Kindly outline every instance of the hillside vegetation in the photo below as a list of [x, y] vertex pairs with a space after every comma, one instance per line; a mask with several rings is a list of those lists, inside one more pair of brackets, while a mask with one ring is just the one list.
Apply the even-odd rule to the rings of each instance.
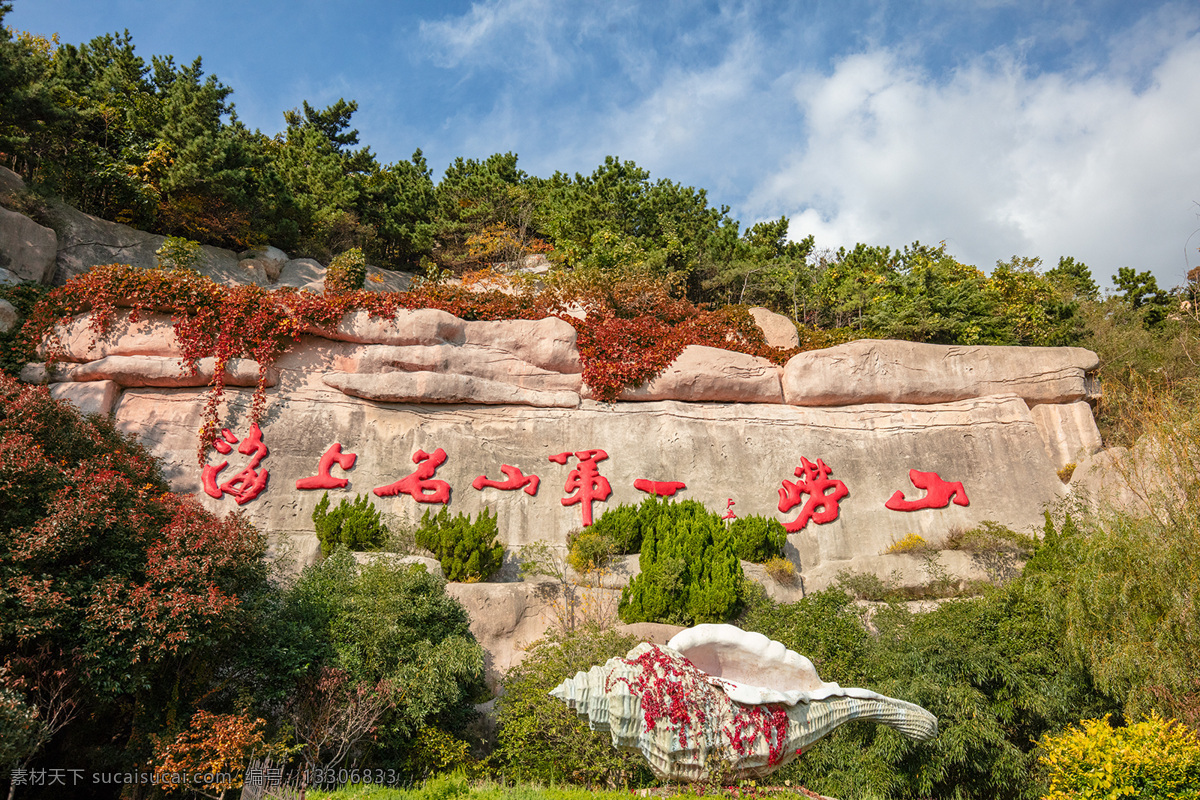
[[[0, 288], [31, 326], [0, 336], [0, 784], [19, 797], [54, 797], [54, 789], [15, 778], [62, 766], [100, 772], [229, 770], [230, 780], [203, 787], [210, 797], [240, 788], [250, 758], [336, 771], [351, 766], [402, 784], [460, 770], [413, 793], [469, 797], [468, 777], [627, 789], [655, 783], [640, 759], [617, 751], [545, 692], [563, 678], [631, 648], [631, 639], [593, 628], [551, 632], [506, 679], [494, 731], [473, 710], [487, 698], [482, 650], [440, 577], [382, 560], [358, 567], [343, 545], [356, 531], [325, 530], [328, 558], [291, 580], [272, 573], [265, 536], [236, 515], [221, 520], [169, 491], [158, 464], [104, 419], [88, 418], [14, 378], [38, 334], [62, 315], [127, 306], [200, 316], [186, 355], [252, 356], [268, 364], [306, 324], [327, 324], [351, 308], [439, 307], [471, 320], [560, 315], [582, 305], [589, 317], [576, 321], [586, 379], [606, 399], [659, 370], [687, 343], [715, 343], [784, 360], [790, 352], [767, 347], [745, 306], [766, 305], [796, 323], [804, 350], [868, 336], [951, 344], [1079, 345], [1099, 353], [1105, 394], [1097, 412], [1107, 444], [1137, 445], [1122, 465], [1144, 508], [1053, 508], [1023, 570], [921, 615], [894, 601], [865, 610], [845, 585], [779, 606], [738, 577], [730, 550], [713, 606], [813, 659], [822, 677], [920, 703], [940, 717], [941, 734], [917, 745], [886, 729], [850, 724], [818, 744], [777, 778], [842, 798], [1196, 797], [1200, 786], [1200, 615], [1194, 598], [1200, 582], [1200, 270], [1183, 286], [1162, 290], [1149, 272], [1121, 266], [1105, 293], [1087, 266], [1066, 255], [1048, 269], [1036, 258], [1014, 256], [986, 272], [956, 260], [943, 244], [818, 250], [812, 236], [795, 242], [786, 217], [744, 227], [698, 189], [655, 178], [631, 162], [609, 157], [589, 175], [529, 176], [511, 153], [453, 161], [438, 180], [418, 149], [409, 160], [382, 165], [353, 129], [354, 101], [287, 111], [279, 134], [251, 131], [236, 119], [229, 88], [194, 64], [138, 55], [127, 32], [76, 45], [2, 28], [7, 6], [0, 3], [0, 162], [26, 177], [31, 190], [8, 202], [35, 219], [59, 199], [107, 219], [196, 241], [240, 248], [271, 243], [298, 255], [374, 264], [423, 276], [408, 294], [381, 295], [334, 287], [325, 294], [218, 286], [190, 272], [105, 266], [52, 291], [29, 284]], [[552, 271], [513, 293], [470, 291], [477, 270], [510, 268], [530, 255], [545, 255]], [[616, 533], [577, 542], [582, 564], [634, 548]], [[141, 786], [123, 796], [175, 795], [168, 787]], [[649, 539], [676, 547], [666, 529]]]

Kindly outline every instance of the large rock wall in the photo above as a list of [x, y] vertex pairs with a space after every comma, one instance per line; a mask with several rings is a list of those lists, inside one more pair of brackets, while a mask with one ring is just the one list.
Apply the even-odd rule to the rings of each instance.
[[[1050, 374], [1082, 389], [1092, 354], [1072, 348], [947, 348], [898, 342], [861, 343], [867, 366], [847, 360], [847, 346], [797, 355], [783, 371], [763, 361], [711, 348], [690, 347], [663, 375], [626, 393], [632, 401], [603, 404], [587, 399], [572, 327], [563, 320], [467, 322], [440, 311], [418, 309], [383, 319], [352, 313], [333, 329], [307, 336], [268, 371], [269, 400], [262, 430], [271, 455], [262, 462], [271, 475], [267, 491], [244, 506], [256, 524], [298, 543], [306, 559], [313, 553], [310, 513], [320, 493], [295, 489], [296, 480], [315, 474], [320, 457], [335, 442], [359, 457], [342, 492], [350, 496], [391, 484], [413, 472], [416, 452], [446, 452], [434, 478], [449, 483], [451, 509], [473, 513], [486, 506], [498, 512], [505, 543], [513, 547], [539, 540], [563, 547], [569, 531], [584, 524], [581, 505], [564, 506], [566, 481], [580, 461], [559, 455], [602, 449], [608, 457], [595, 463], [613, 491], [592, 512], [643, 498], [634, 481], [683, 482], [679, 495], [723, 510], [732, 499], [737, 514], [765, 514], [792, 523], [802, 505], [780, 512], [780, 489], [802, 481], [804, 459], [829, 471], [811, 475], [843, 483], [848, 494], [827, 523], [819, 516], [791, 535], [791, 553], [809, 584], [824, 584], [841, 568], [883, 569], [896, 560], [881, 555], [891, 542], [913, 532], [935, 541], [950, 530], [991, 519], [1019, 528], [1037, 525], [1042, 508], [1067, 492], [1055, 470], [1094, 451], [1099, 442], [1089, 408], [1072, 389], [1052, 403], [1041, 377]], [[52, 370], [30, 365], [26, 380], [54, 383], [59, 394], [75, 393], [92, 408], [114, 413], [121, 427], [145, 440], [166, 463], [176, 489], [200, 491], [200, 469], [193, 456], [211, 364], [188, 376], [167, 317], [151, 316], [134, 323], [120, 317], [107, 336], [94, 340], [83, 317], [60, 329], [56, 348], [65, 362]], [[962, 485], [968, 500], [909, 512], [886, 507], [897, 491], [909, 502], [925, 493], [910, 480], [911, 469]], [[247, 435], [244, 409], [257, 373], [254, 361], [227, 366], [229, 427], [240, 437]], [[850, 399], [856, 384], [873, 401], [880, 382], [870, 363], [889, 374], [909, 372], [907, 384], [889, 386], [893, 402], [827, 403], [834, 389]], [[503, 464], [541, 478], [537, 494], [471, 486], [480, 475], [503, 481]], [[814, 403], [812, 363], [844, 363], [840, 384]], [[388, 512], [414, 520], [427, 506], [404, 494], [375, 499]], [[232, 498], [205, 499], [215, 510], [232, 508]], [[958, 399], [936, 401], [942, 391]]]
[[[1083, 462], [1100, 443], [1088, 403], [1093, 354], [1075, 349], [947, 348], [898, 342], [863, 342], [861, 364], [848, 346], [798, 355], [784, 368], [727, 351], [691, 347], [660, 376], [609, 405], [592, 401], [584, 384], [572, 326], [561, 320], [465, 322], [442, 311], [401, 311], [387, 320], [351, 313], [331, 330], [314, 330], [268, 370], [268, 404], [260, 429], [268, 452], [256, 466], [270, 474], [263, 492], [243, 504], [205, 494], [195, 455], [211, 364], [201, 362], [199, 376], [186, 375], [168, 317], [152, 315], [134, 324], [120, 316], [107, 336], [94, 340], [83, 317], [57, 331], [58, 367], [28, 366], [22, 376], [91, 412], [109, 414], [162, 460], [175, 490], [195, 493], [215, 512], [243, 511], [301, 565], [319, 558], [310, 516], [323, 491], [297, 489], [297, 481], [317, 475], [319, 462], [335, 443], [358, 458], [348, 471], [334, 465], [330, 476], [349, 481], [330, 496], [366, 494], [385, 512], [413, 522], [434, 506], [403, 493], [380, 497], [373, 493], [441, 460], [428, 479], [445, 483], [451, 512], [495, 511], [509, 554], [524, 544], [543, 541], [561, 550], [584, 521], [584, 503], [563, 504], [576, 493], [568, 484], [589, 455], [612, 491], [589, 505], [592, 514], [646, 497], [635, 482], [683, 483], [676, 497], [699, 500], [714, 510], [774, 517], [791, 526], [786, 553], [801, 573], [798, 587], [768, 586], [771, 595], [789, 600], [830, 584], [842, 570], [901, 576], [910, 584], [928, 580], [919, 557], [886, 553], [891, 544], [914, 532], [935, 546], [954, 530], [993, 520], [1023, 531], [1039, 527], [1042, 513], [1072, 491], [1055, 473], [1067, 462]], [[511, 560], [496, 582], [453, 589], [472, 614], [473, 628], [487, 649], [493, 681], [551, 621], [543, 586], [519, 583]], [[246, 413], [258, 364], [247, 361], [228, 365], [224, 418], [233, 435], [245, 443], [250, 434]], [[800, 526], [806, 477], [842, 495]], [[474, 488], [480, 477], [502, 482], [513, 468], [540, 480], [536, 489]], [[210, 449], [206, 464], [229, 463], [214, 483], [227, 480], [252, 462], [235, 447], [225, 456]], [[960, 577], [984, 577], [968, 553], [943, 552], [942, 566]], [[637, 567], [631, 559], [604, 591], [613, 594]], [[781, 511], [781, 497], [801, 501]], [[769, 582], [760, 568], [747, 573]]]

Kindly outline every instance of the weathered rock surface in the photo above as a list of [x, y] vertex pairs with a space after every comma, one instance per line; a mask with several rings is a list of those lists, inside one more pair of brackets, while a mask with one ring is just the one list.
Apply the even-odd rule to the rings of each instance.
[[238, 255], [240, 265], [247, 261], [254, 261], [253, 269], [261, 268], [267, 279], [271, 283], [278, 281], [282, 270], [289, 260], [288, 255], [281, 250], [272, 246], [246, 251]]
[[[562, 505], [575, 457], [560, 465], [548, 457], [602, 447], [609, 457], [596, 463], [600, 474], [610, 483], [612, 495], [593, 504], [594, 516], [621, 503], [638, 503], [646, 496], [632, 486], [636, 479], [683, 481], [688, 487], [677, 495], [721, 510], [731, 498], [739, 515], [761, 514], [789, 522], [800, 509], [778, 512], [780, 481], [795, 481], [801, 458], [821, 459], [848, 488], [838, 518], [826, 524], [811, 523], [789, 537], [789, 554], [801, 570], [808, 592], [824, 587], [841, 570], [878, 557], [894, 541], [913, 531], [934, 542], [954, 527], [972, 527], [989, 518], [1020, 530], [1038, 527], [1044, 505], [1066, 494], [1025, 404], [1014, 395], [923, 406], [879, 405], [829, 409], [760, 404], [727, 406], [670, 402], [606, 405], [586, 401], [578, 408], [389, 406], [353, 398], [332, 390], [308, 390], [272, 399], [262, 426], [271, 454], [262, 465], [272, 473], [267, 491], [243, 507], [256, 525], [279, 534], [311, 534], [311, 512], [322, 493], [293, 490], [296, 479], [316, 474], [318, 459], [335, 442], [359, 456], [343, 492], [349, 497], [392, 483], [414, 472], [413, 454], [443, 448], [448, 456], [434, 476], [451, 487], [450, 511], [477, 514], [484, 506], [496, 512], [502, 541], [511, 549], [539, 540], [563, 548], [568, 532], [582, 524], [579, 505]], [[115, 412], [120, 429], [138, 435], [165, 463], [168, 477], [177, 491], [198, 492], [200, 472], [193, 453], [204, 400], [202, 390], [125, 390]], [[907, 478], [909, 469], [937, 472], [945, 481], [963, 481], [971, 505], [907, 512], [889, 511], [884, 505], [896, 490], [920, 498]], [[502, 463], [542, 479], [537, 494], [471, 486], [479, 475], [502, 481]], [[403, 495], [376, 499], [377, 508], [415, 521], [428, 506]], [[243, 436], [249, 391], [230, 390], [238, 412], [226, 423]], [[234, 501], [203, 498], [209, 508], [229, 510]]]
[[479, 345], [508, 352], [528, 363], [549, 371], [570, 374], [582, 373], [582, 366], [576, 341], [577, 333], [573, 326], [561, 319], [550, 317], [539, 320], [511, 320], [466, 322], [463, 327], [464, 342], [469, 345]]
[[798, 331], [794, 323], [787, 317], [761, 307], [754, 307], [749, 310], [755, 322], [762, 331], [768, 345], [776, 348], [787, 349], [799, 347], [800, 343]]
[[34, 281], [45, 284], [49, 283], [53, 276], [57, 249], [57, 236], [53, 230], [42, 226], [22, 214], [0, 207], [0, 268], [6, 269], [22, 280]]
[[1079, 401], [1074, 403], [1060, 404], [1038, 404], [1031, 409], [1031, 415], [1046, 445], [1047, 453], [1057, 468], [1061, 469], [1070, 463], [1078, 464], [1087, 456], [1097, 452], [1102, 448], [1101, 436], [1095, 422], [1091, 407], [1087, 402]]
[[[621, 401], [655, 401], [667, 399], [694, 402], [738, 403], [781, 403], [783, 399], [780, 383], [780, 369], [765, 359], [721, 349], [697, 345], [692, 345], [685, 348], [678, 358], [661, 373], [645, 384], [623, 391], [619, 397]], [[591, 398], [590, 390], [584, 390], [584, 397]]]
[[98, 381], [86, 383], [56, 383], [49, 387], [50, 394], [54, 399], [69, 402], [78, 408], [83, 414], [98, 414], [102, 416], [110, 416], [122, 390], [114, 381]]
[[0, 299], [0, 333], [6, 333], [15, 328], [19, 320], [19, 315], [15, 307], [7, 300]]
[[[58, 201], [51, 201], [50, 206], [51, 223], [58, 235], [58, 251], [53, 283], [58, 286], [98, 265], [119, 263], [147, 269], [159, 266], [155, 253], [163, 244], [166, 237], [149, 233], [83, 213]], [[247, 262], [247, 266], [241, 266], [237, 257], [232, 251], [204, 245], [194, 269], [218, 283], [226, 285], [251, 284], [264, 285], [268, 283], [265, 269], [257, 263]]]
[[552, 617], [544, 598], [547, 584], [524, 582], [520, 583], [448, 583], [446, 587], [448, 594], [464, 605], [471, 619], [470, 630], [485, 651], [485, 679], [491, 688], [496, 689], [504, 673], [522, 660], [524, 649], [543, 636], [552, 623]]
[[20, 175], [5, 167], [0, 166], [0, 198], [13, 195], [25, 189], [25, 183], [23, 179]]
[[665, 646], [675, 635], [686, 629], [682, 626], [673, 625], [662, 623], [653, 623], [643, 622], [630, 624], [616, 624], [616, 628], [619, 632], [635, 636], [641, 642], [649, 642]]
[[545, 391], [523, 388], [512, 383], [460, 374], [447, 374], [429, 371], [365, 374], [329, 373], [323, 379], [326, 384], [349, 395], [375, 401], [397, 403], [410, 403], [514, 405], [554, 408], [573, 408], [580, 403], [579, 393], [570, 391]]
[[[98, 338], [90, 328], [91, 316], [86, 314], [77, 316], [70, 324], [56, 328], [55, 337], [61, 350], [59, 356], [62, 360], [78, 362], [92, 361], [112, 355], [130, 356], [137, 355], [178, 357], [182, 355], [182, 349], [175, 337], [171, 317], [163, 314], [144, 314], [135, 322], [130, 322], [131, 314], [127, 311], [117, 311], [107, 334]], [[50, 352], [51, 344], [45, 341], [39, 349], [39, 354], [46, 357]]]
[[301, 258], [287, 261], [281, 268], [280, 272], [276, 279], [276, 286], [281, 287], [307, 288], [316, 291], [323, 291], [323, 283], [326, 268], [313, 258]]
[[409, 273], [384, 269], [367, 264], [367, 273], [364, 283], [364, 289], [375, 292], [398, 292], [407, 291], [410, 287], [413, 276]]
[[1145, 511], [1145, 505], [1131, 487], [1130, 451], [1124, 447], [1111, 447], [1085, 457], [1077, 465], [1070, 480], [1071, 492], [1095, 510], [1106, 504], [1110, 508], [1137, 510], [1140, 514]]
[[385, 373], [403, 371], [423, 371], [467, 375], [543, 391], [570, 391], [578, 393], [582, 385], [581, 375], [550, 371], [536, 366], [515, 356], [509, 352], [488, 346], [439, 344], [427, 346], [370, 346], [363, 348], [360, 355], [348, 366], [355, 373]]
[[859, 340], [830, 348], [798, 354], [788, 362], [783, 375], [783, 390], [786, 403], [807, 406], [833, 406], [881, 402], [928, 404], [1014, 392], [1030, 405], [1041, 403], [1070, 403], [1086, 397], [1085, 373], [1099, 366], [1096, 354], [1081, 348], [971, 347], [911, 343], [888, 340]]
[[431, 345], [445, 343], [461, 344], [465, 342], [465, 322], [452, 314], [434, 309], [422, 309], [414, 310], [400, 309], [391, 317], [377, 317], [361, 310], [346, 314], [334, 329], [312, 329], [312, 333], [332, 340], [368, 344], [379, 344], [400, 346], [413, 345]]
[[[132, 356], [112, 355], [81, 364], [58, 364], [48, 369], [44, 364], [30, 363], [21, 371], [21, 379], [29, 383], [111, 381], [122, 387], [203, 387], [211, 384], [217, 361], [213, 358], [200, 359], [195, 374], [190, 373], [183, 359], [158, 356]], [[232, 359], [226, 365], [224, 372], [224, 385], [239, 387], [252, 387], [258, 385], [259, 363], [246, 359]], [[269, 367], [265, 376], [265, 385], [274, 386], [278, 381], [278, 371]]]
[[13, 285], [21, 282], [21, 279], [14, 273], [7, 269], [0, 267], [0, 286]]
[[409, 565], [416, 564], [421, 566], [428, 572], [439, 577], [445, 577], [440, 563], [437, 559], [424, 556], [412, 555], [405, 555], [387, 552], [371, 552], [353, 551], [352, 556], [358, 564], [365, 564], [382, 561], [397, 565]]

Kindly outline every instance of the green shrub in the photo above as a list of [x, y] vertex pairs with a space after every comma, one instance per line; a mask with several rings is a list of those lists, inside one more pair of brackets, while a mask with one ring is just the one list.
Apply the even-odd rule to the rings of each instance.
[[476, 521], [461, 513], [452, 518], [444, 505], [436, 517], [426, 510], [416, 535], [416, 544], [433, 552], [440, 562], [447, 581], [474, 582], [485, 580], [502, 566], [504, 547], [496, 539], [498, 532], [496, 517], [483, 508]]
[[587, 569], [606, 566], [612, 556], [639, 552], [643, 538], [643, 532], [667, 506], [667, 502], [652, 496], [647, 498], [639, 505], [624, 504], [606, 511], [592, 525], [570, 534], [569, 541], [568, 564], [578, 572], [583, 572]]
[[796, 603], [777, 604], [766, 599], [764, 592], [756, 596], [739, 624], [744, 629], [761, 633], [810, 658], [823, 680], [839, 682], [843, 685], [861, 685], [864, 680], [864, 661], [869, 642], [869, 638], [850, 597], [837, 587], [811, 594]]
[[[305, 569], [288, 595], [290, 613], [299, 621], [293, 638], [302, 645], [310, 637], [324, 647], [316, 662], [346, 672], [352, 687], [373, 691], [381, 680], [393, 687], [392, 704], [353, 754], [361, 765], [402, 764], [404, 755], [421, 743], [422, 729], [431, 725], [461, 736], [473, 716], [473, 704], [483, 700], [483, 650], [469, 630], [469, 617], [461, 604], [445, 592], [445, 581], [416, 564], [394, 564], [381, 559], [360, 565], [340, 546], [326, 559]], [[330, 705], [326, 715], [331, 731], [336, 731], [339, 714], [355, 714], [355, 702], [347, 706]], [[308, 674], [316, 674], [319, 666], [311, 666]], [[448, 747], [452, 740], [439, 736]]]
[[566, 781], [594, 786], [629, 787], [649, 785], [653, 779], [640, 753], [618, 751], [613, 747], [609, 733], [594, 731], [562, 701], [547, 694], [561, 681], [616, 656], [623, 656], [638, 643], [636, 638], [588, 625], [568, 634], [552, 632], [528, 649], [522, 662], [507, 673], [500, 698], [497, 702], [498, 744], [492, 758], [506, 778], [515, 781], [535, 781], [554, 784]]
[[1047, 620], [1044, 607], [1028, 599], [1019, 582], [992, 590], [980, 597], [947, 601], [929, 612], [913, 613], [899, 604], [876, 609], [870, 621], [877, 633], [872, 637], [852, 629], [853, 609], [831, 592], [802, 615], [787, 608], [768, 613], [772, 626], [756, 623], [768, 635], [784, 634], [782, 641], [815, 659], [824, 680], [860, 686], [923, 706], [939, 719], [939, 735], [929, 742], [915, 743], [880, 725], [843, 725], [774, 777], [799, 783], [824, 795], [840, 797], [993, 799], [1036, 797], [1034, 741], [1085, 714], [1102, 713], [1112, 705], [1096, 694], [1086, 676], [1061, 650], [1057, 632]]
[[756, 563], [764, 563], [773, 558], [782, 556], [787, 534], [780, 521], [759, 516], [734, 519], [728, 529], [734, 551], [739, 559]]
[[356, 496], [352, 504], [343, 498], [331, 513], [327, 491], [315, 508], [312, 517], [323, 555], [327, 556], [340, 544], [351, 550], [377, 550], [389, 539], [388, 527], [383, 523], [381, 513], [376, 509], [367, 496]]
[[641, 573], [623, 590], [618, 611], [621, 620], [627, 623], [646, 621], [685, 625], [728, 620], [740, 607], [744, 594], [745, 579], [728, 533], [719, 517], [697, 502], [688, 500], [678, 503], [665, 503], [651, 524], [644, 528], [640, 562]]
[[197, 242], [183, 237], [167, 236], [161, 246], [155, 252], [159, 268], [166, 270], [192, 269], [202, 254], [201, 245]]
[[366, 267], [365, 256], [360, 248], [352, 248], [334, 257], [327, 268], [324, 284], [326, 292], [332, 294], [352, 292], [363, 288], [366, 277]]
[[1174, 721], [1166, 721], [1155, 714], [1145, 721], [1128, 727], [1112, 728], [1107, 718], [1082, 721], [1080, 727], [1071, 727], [1059, 734], [1045, 736], [1039, 743], [1039, 764], [1049, 784], [1045, 800], [1107, 800], [1111, 798], [1138, 798], [1142, 800], [1197, 800], [1200, 796], [1200, 738], [1192, 731]]

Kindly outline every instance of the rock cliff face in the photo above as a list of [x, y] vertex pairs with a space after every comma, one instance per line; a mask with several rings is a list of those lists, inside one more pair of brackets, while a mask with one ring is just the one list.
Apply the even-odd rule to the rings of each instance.
[[[256, 524], [293, 543], [305, 561], [316, 557], [310, 514], [321, 493], [295, 489], [297, 480], [316, 474], [321, 456], [335, 443], [358, 456], [342, 494], [368, 493], [427, 468], [427, 480], [446, 483], [452, 511], [495, 510], [505, 544], [512, 548], [538, 540], [564, 547], [568, 533], [605, 509], [644, 498], [635, 481], [679, 481], [687, 486], [676, 495], [737, 513], [774, 516], [790, 527], [789, 550], [809, 590], [826, 585], [842, 568], [887, 572], [911, 566], [904, 556], [882, 555], [892, 542], [914, 532], [934, 542], [953, 529], [993, 519], [1020, 530], [1038, 525], [1042, 509], [1067, 493], [1055, 470], [1099, 449], [1089, 405], [1078, 400], [1093, 356], [1077, 349], [956, 348], [893, 342], [861, 342], [857, 359], [850, 345], [797, 355], [782, 372], [767, 362], [711, 348], [690, 347], [663, 375], [626, 393], [630, 401], [602, 405], [587, 398], [571, 326], [560, 320], [467, 323], [441, 311], [400, 311], [390, 320], [350, 314], [335, 329], [307, 336], [268, 371], [268, 406], [261, 432], [270, 452], [260, 465], [270, 474], [265, 492], [242, 506]], [[49, 371], [31, 364], [24, 377], [115, 417], [122, 429], [143, 439], [164, 462], [178, 491], [201, 492], [201, 470], [193, 458], [211, 364], [202, 362], [195, 377], [183, 368], [169, 319], [152, 316], [132, 324], [120, 318], [106, 337], [92, 342], [83, 317], [59, 330], [63, 362]], [[246, 408], [259, 365], [237, 361], [226, 367], [228, 425], [237, 437], [247, 437]], [[612, 493], [583, 503], [566, 484], [591, 450], [591, 462]], [[505, 464], [541, 480], [536, 492], [472, 487], [479, 476], [501, 482]], [[409, 493], [374, 498], [383, 510], [413, 520], [430, 506]], [[909, 472], [931, 473], [947, 487], [962, 483], [959, 496], [921, 481]], [[213, 510], [231, 510], [234, 499], [204, 497]], [[229, 461], [231, 474], [245, 465], [213, 451], [209, 462]], [[878, 373], [907, 375], [907, 381], [882, 381]], [[441, 464], [419, 457], [443, 450]], [[819, 488], [837, 500], [812, 501]]]
[[[310, 516], [323, 491], [298, 489], [296, 481], [317, 475], [322, 457], [336, 444], [358, 458], [350, 470], [332, 467], [332, 476], [349, 481], [331, 497], [369, 494], [381, 510], [413, 522], [445, 496], [453, 513], [493, 510], [508, 551], [536, 541], [564, 549], [569, 533], [618, 504], [639, 502], [646, 496], [634, 483], [681, 482], [676, 498], [697, 500], [715, 510], [776, 517], [790, 530], [786, 552], [802, 577], [797, 587], [767, 586], [770, 595], [789, 600], [830, 584], [841, 570], [901, 575], [908, 584], [928, 580], [919, 558], [886, 552], [892, 543], [914, 532], [936, 546], [950, 531], [993, 520], [1023, 531], [1039, 526], [1043, 509], [1072, 491], [1055, 473], [1072, 462], [1080, 465], [1078, 481], [1100, 487], [1100, 441], [1088, 401], [1094, 400], [1096, 355], [1076, 348], [949, 347], [890, 341], [861, 341], [797, 355], [782, 369], [761, 359], [708, 347], [689, 347], [662, 374], [608, 404], [596, 403], [584, 383], [574, 327], [562, 320], [470, 322], [429, 308], [377, 319], [356, 311], [329, 329], [314, 329], [266, 372], [267, 406], [260, 432], [267, 451], [253, 468], [267, 479], [254, 498], [221, 493], [219, 484], [252, 465], [251, 448], [207, 456], [208, 467], [229, 463], [206, 488], [194, 455], [213, 363], [204, 359], [194, 375], [182, 364], [170, 317], [149, 314], [135, 323], [120, 314], [105, 337], [94, 339], [84, 316], [59, 328], [53, 348], [58, 365], [30, 364], [21, 376], [90, 413], [108, 414], [162, 459], [174, 489], [197, 494], [214, 512], [243, 511], [302, 565], [320, 557]], [[0, 247], [12, 276], [59, 282], [97, 263], [132, 261], [150, 267], [161, 239], [61, 207], [49, 237], [21, 223]], [[494, 678], [551, 624], [550, 585], [518, 582], [511, 558], [497, 582], [452, 588], [471, 612]], [[325, 268], [271, 248], [240, 254], [206, 247], [202, 271], [221, 282], [320, 289]], [[246, 444], [252, 436], [246, 417], [260, 364], [237, 360], [226, 365], [224, 417], [231, 436]], [[793, 347], [787, 320], [758, 309], [755, 317], [777, 344]], [[961, 577], [983, 577], [968, 554], [946, 551], [941, 565]], [[637, 567], [635, 557], [598, 591], [609, 605]], [[372, 289], [404, 289], [406, 277], [392, 273], [367, 282]], [[770, 582], [760, 568], [747, 571], [753, 579]], [[537, 485], [509, 478], [537, 475]]]

